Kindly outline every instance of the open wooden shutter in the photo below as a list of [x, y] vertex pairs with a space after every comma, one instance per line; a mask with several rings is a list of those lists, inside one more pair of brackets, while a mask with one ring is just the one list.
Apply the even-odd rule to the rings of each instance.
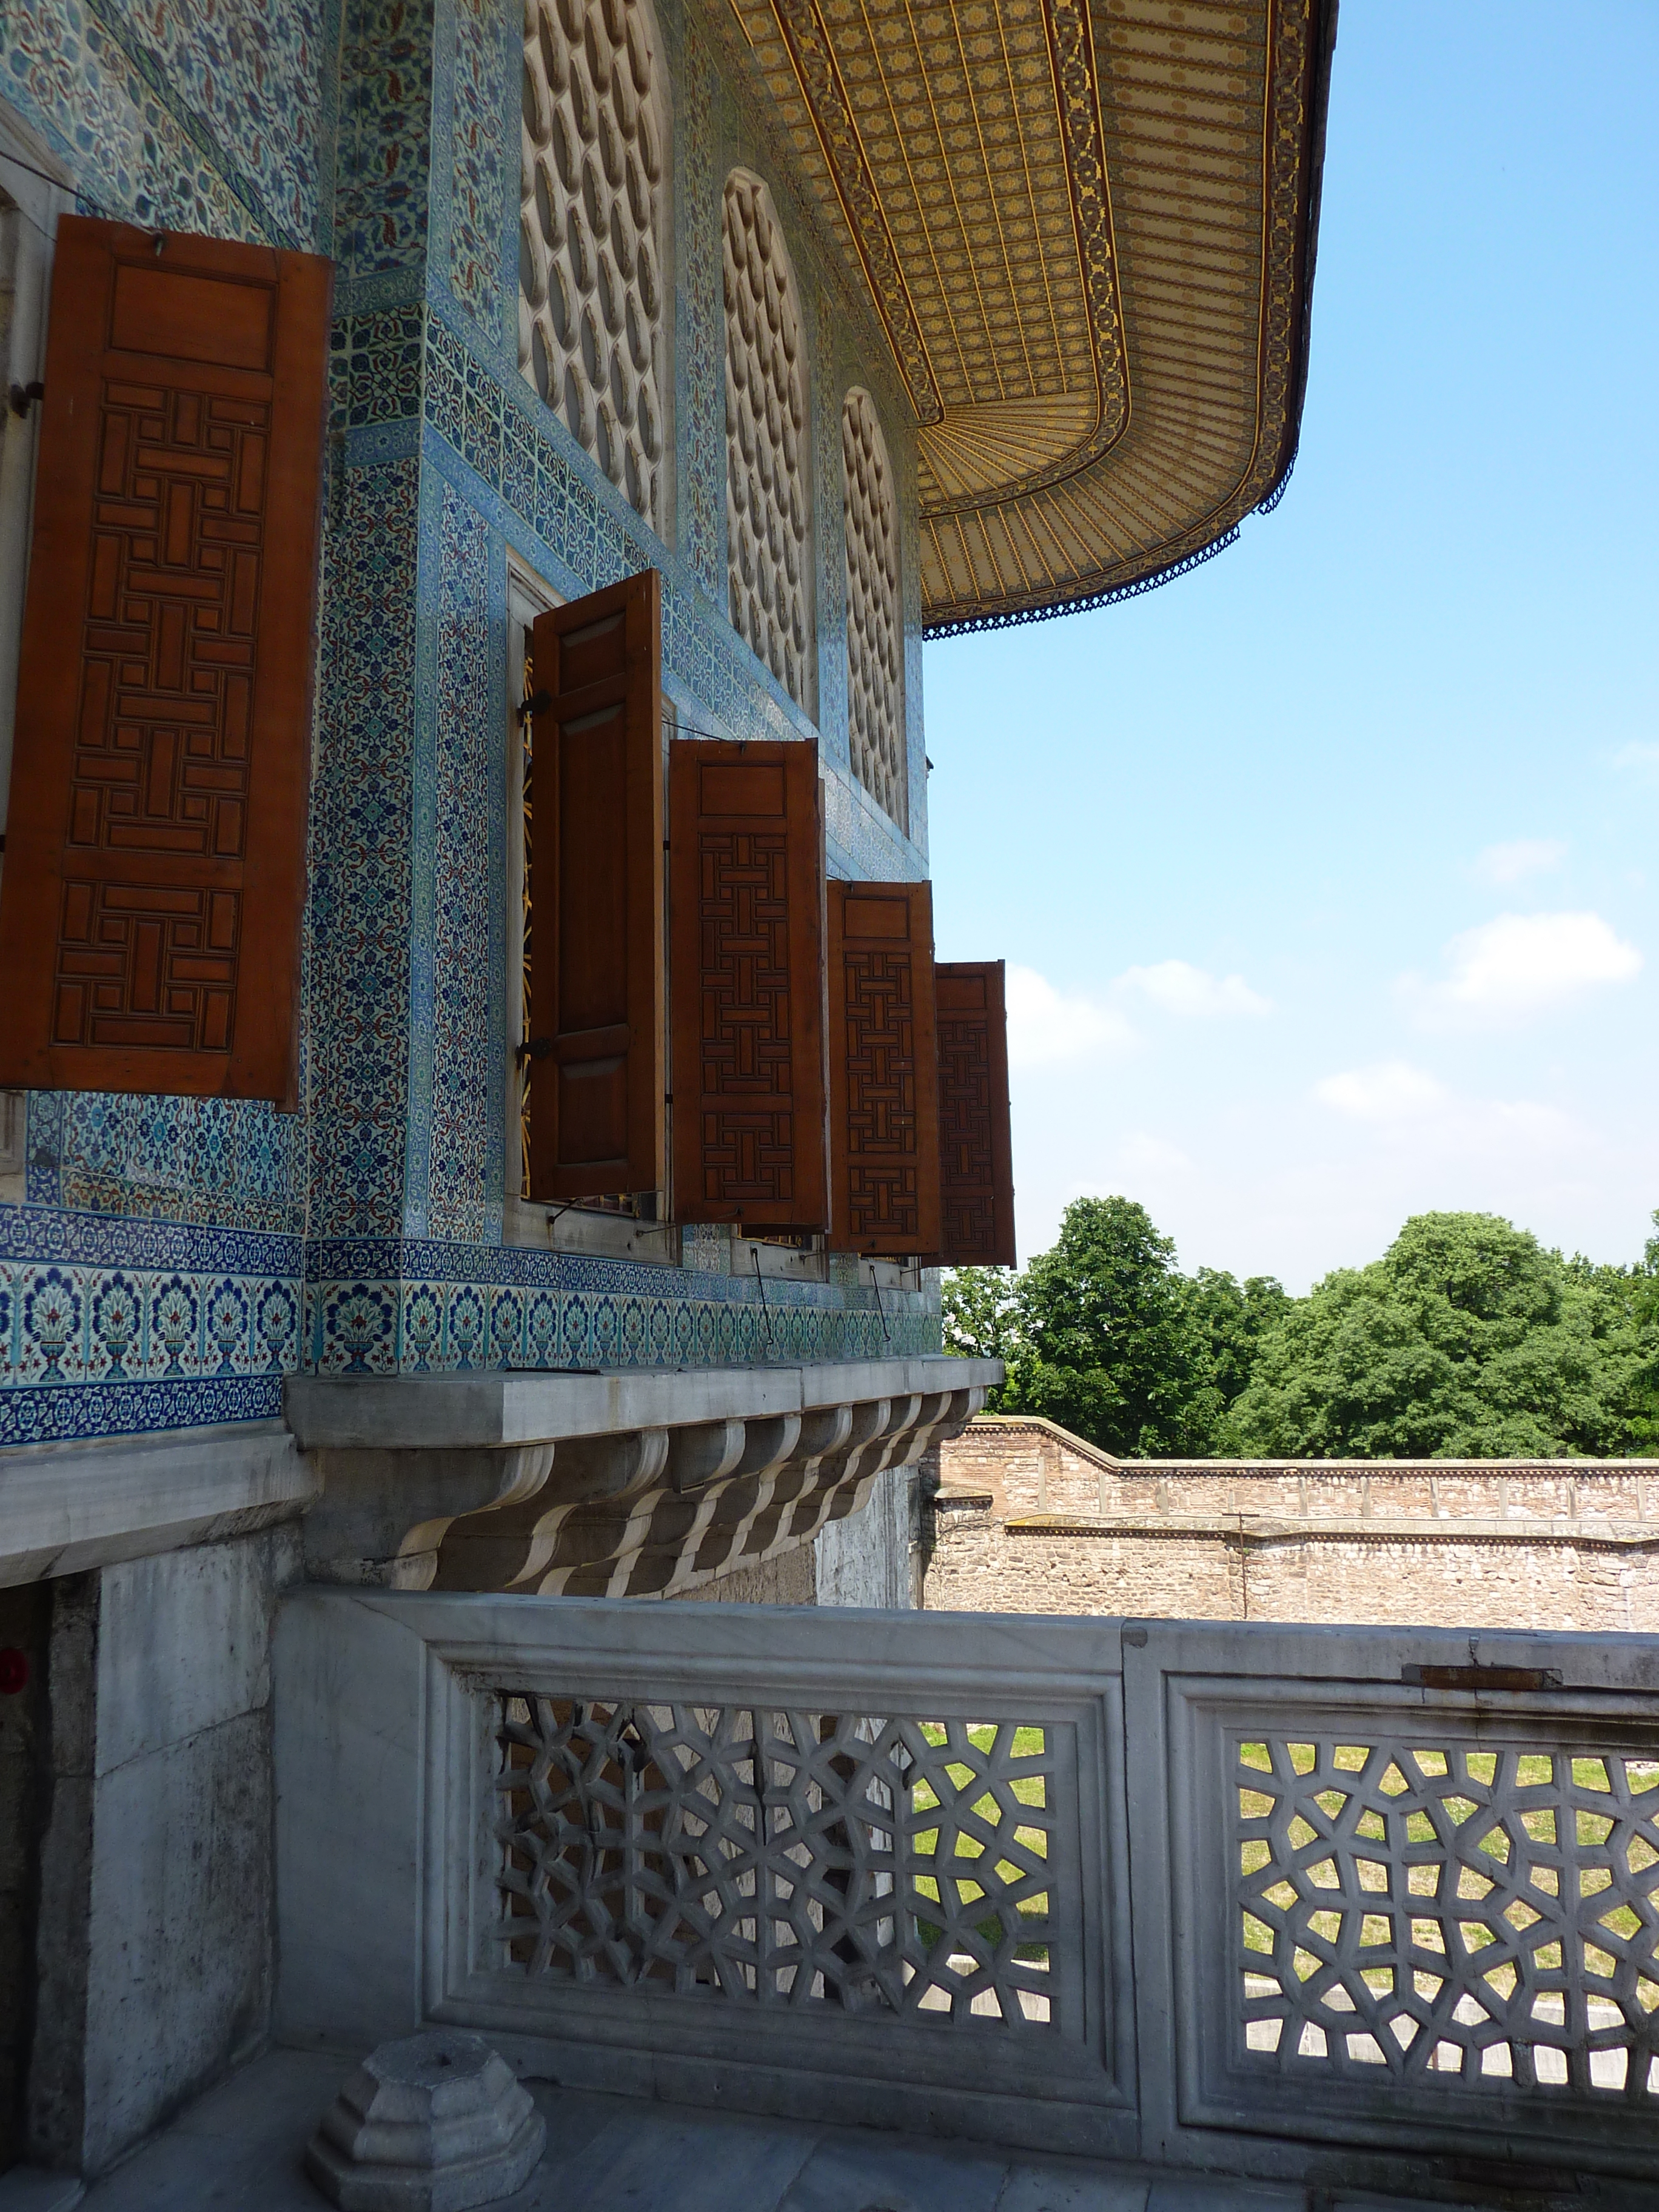
[[304, 896], [317, 565], [331, 266], [320, 258], [64, 216], [57, 237], [0, 927], [0, 1085], [295, 1099], [299, 943]]
[[828, 887], [831, 1165], [831, 1249], [884, 1256], [933, 1253], [941, 1240], [931, 886], [925, 883], [832, 883]]
[[1003, 962], [939, 963], [935, 969], [942, 1231], [938, 1256], [945, 1265], [1016, 1266], [1004, 967]]
[[670, 947], [672, 1004], [674, 1213], [682, 1220], [740, 1223], [746, 1228], [820, 1231], [829, 1225], [824, 1015], [823, 828], [816, 745], [800, 741], [736, 743], [675, 739], [670, 748]]
[[665, 1186], [663, 874], [659, 574], [652, 569], [538, 617], [533, 626], [532, 767], [529, 827], [531, 907], [528, 1005], [530, 1197], [556, 1201], [658, 1190]]

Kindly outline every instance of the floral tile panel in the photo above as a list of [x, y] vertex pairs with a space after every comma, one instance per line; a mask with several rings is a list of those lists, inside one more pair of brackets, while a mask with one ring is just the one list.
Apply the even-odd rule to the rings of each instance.
[[269, 1418], [280, 1412], [282, 1376], [299, 1365], [302, 1305], [301, 1239], [8, 1206], [0, 1206], [0, 1445]]

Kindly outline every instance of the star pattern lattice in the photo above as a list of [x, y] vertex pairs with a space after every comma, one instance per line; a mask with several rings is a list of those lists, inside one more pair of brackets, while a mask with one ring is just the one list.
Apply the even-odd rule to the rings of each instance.
[[1059, 1797], [1076, 1791], [1063, 1733], [1019, 1724], [554, 1698], [506, 1693], [500, 1699], [495, 1814], [501, 1963], [530, 1977], [661, 1990], [765, 2005], [918, 2014], [949, 2024], [1027, 2033], [1060, 2026], [1049, 1978], [1049, 1845]]
[[1659, 2093], [1659, 1753], [1499, 1746], [1442, 1741], [1245, 1741], [1237, 1746], [1234, 1924], [1246, 2046], [1294, 2072], [1323, 2070], [1352, 2081], [1378, 2068], [1427, 2087], [1559, 2088], [1565, 2095], [1619, 2093], [1642, 2105]]

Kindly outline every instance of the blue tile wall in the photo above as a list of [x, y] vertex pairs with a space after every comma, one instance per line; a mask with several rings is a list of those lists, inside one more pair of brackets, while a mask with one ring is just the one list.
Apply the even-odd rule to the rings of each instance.
[[244, 0], [15, 0], [0, 15], [0, 88], [65, 161], [93, 210], [292, 246], [326, 246], [330, 226], [327, 185], [332, 165], [331, 50], [337, 34], [337, 0], [285, 0], [280, 8]]
[[415, 301], [337, 317], [331, 333], [331, 430], [336, 434], [416, 419], [421, 412], [423, 359], [424, 310]]
[[410, 1052], [410, 740], [414, 722], [420, 468], [413, 457], [339, 473], [326, 524], [328, 590], [320, 644], [319, 734], [312, 802], [310, 1073], [310, 1227], [313, 1234], [398, 1233], [401, 1231]]
[[93, 1215], [0, 1205], [0, 1446], [271, 1417], [281, 1411], [281, 1377], [299, 1364], [303, 1306], [303, 1240], [291, 1237], [100, 1218]]
[[356, 280], [419, 270], [427, 243], [433, 90], [434, 23], [432, 0], [346, 0], [341, 58], [335, 248], [343, 275]]
[[324, 1372], [409, 1372], [625, 1365], [687, 1366], [920, 1355], [939, 1349], [937, 1299], [928, 1293], [874, 1292], [828, 1285], [768, 1281], [764, 1294], [751, 1279], [509, 1247], [488, 1249], [436, 1241], [326, 1240], [306, 1247], [307, 1364]]
[[453, 155], [449, 231], [449, 285], [454, 300], [486, 326], [500, 317], [501, 210], [507, 196], [507, 152], [513, 158], [512, 199], [516, 207], [518, 138], [503, 133], [501, 120], [507, 102], [507, 52], [503, 36], [514, 31], [518, 10], [504, 9], [498, 0], [454, 0], [454, 54], [451, 135]]
[[425, 1213], [427, 1234], [477, 1243], [500, 1240], [504, 1153], [504, 969], [500, 885], [504, 877], [504, 839], [501, 702], [506, 696], [504, 623], [492, 619], [493, 610], [505, 605], [505, 570], [487, 523], [451, 486], [440, 483], [440, 617], [436, 650], [432, 892], [428, 934], [416, 920], [416, 943], [430, 944], [430, 1132]]
[[258, 1102], [117, 1094], [36, 1093], [30, 1096], [25, 1158], [29, 1203], [162, 1220], [232, 1225], [294, 1234], [303, 1233], [305, 1214], [305, 1158], [302, 1121]]
[[703, 1363], [869, 1356], [938, 1348], [937, 1292], [875, 1299], [842, 1265], [826, 1285], [733, 1280], [724, 1238], [686, 1232], [682, 1268], [645, 1267], [502, 1247], [506, 567], [509, 548], [568, 595], [653, 563], [664, 571], [665, 687], [684, 727], [738, 736], [811, 736], [814, 728], [725, 621], [725, 436], [719, 196], [736, 161], [769, 176], [801, 280], [812, 369], [819, 702], [831, 869], [864, 877], [925, 873], [917, 549], [903, 547], [915, 842], [897, 831], [847, 771], [839, 407], [851, 381], [876, 391], [911, 513], [915, 454], [880, 342], [787, 177], [781, 137], [727, 76], [721, 33], [697, 0], [659, 0], [672, 83], [675, 312], [672, 543], [657, 540], [517, 372], [518, 10], [483, 0], [9, 0], [0, 6], [0, 88], [66, 161], [87, 204], [219, 234], [317, 246], [337, 256], [299, 1117], [252, 1103], [37, 1093], [28, 1119], [24, 1206], [0, 1206], [0, 1443], [108, 1435], [275, 1414], [284, 1370]]

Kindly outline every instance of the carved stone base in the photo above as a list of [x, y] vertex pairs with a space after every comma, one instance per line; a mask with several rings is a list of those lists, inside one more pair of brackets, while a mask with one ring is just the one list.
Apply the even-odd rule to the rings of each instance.
[[306, 2169], [311, 2179], [342, 2212], [461, 2212], [496, 2202], [521, 2188], [544, 2153], [546, 2124], [504, 2061], [476, 2035], [441, 2029], [381, 2045], [349, 2075], [306, 2149]]

